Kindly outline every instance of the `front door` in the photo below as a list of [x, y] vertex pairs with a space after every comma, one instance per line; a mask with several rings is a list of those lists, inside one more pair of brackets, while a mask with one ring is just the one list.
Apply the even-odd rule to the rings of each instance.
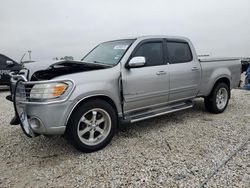
[[140, 43], [138, 45], [135, 49], [130, 58], [134, 57], [141, 56], [145, 57], [146, 63], [143, 67], [137, 68], [123, 69], [122, 75], [122, 79], [124, 102], [124, 112], [128, 113], [135, 110], [142, 110], [148, 108], [154, 108], [161, 104], [168, 102], [169, 86], [169, 73], [168, 66], [165, 62], [163, 40], [159, 39], [160, 40], [147, 40]]

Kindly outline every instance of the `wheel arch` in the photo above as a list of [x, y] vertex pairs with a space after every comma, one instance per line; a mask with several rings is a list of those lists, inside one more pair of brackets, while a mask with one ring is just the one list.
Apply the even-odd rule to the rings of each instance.
[[84, 103], [88, 101], [96, 99], [100, 99], [109, 103], [114, 109], [118, 116], [119, 116], [118, 110], [116, 105], [114, 101], [115, 100], [112, 100], [109, 96], [105, 95], [93, 95], [89, 96], [82, 98], [75, 103], [73, 107], [70, 111], [67, 117], [66, 121], [66, 125], [67, 127], [70, 118], [76, 109], [77, 109]]
[[218, 84], [219, 83], [223, 83], [227, 84], [227, 85], [229, 88], [230, 90], [231, 82], [230, 84], [230, 79], [227, 77], [222, 77], [220, 78], [219, 78], [216, 80], [214, 85]]
[[229, 78], [224, 76], [224, 77], [217, 78], [214, 83], [212, 88], [209, 94], [210, 95], [215, 87], [220, 83], [224, 83], [228, 86], [229, 90], [229, 99], [231, 96], [230, 91], [231, 83]]

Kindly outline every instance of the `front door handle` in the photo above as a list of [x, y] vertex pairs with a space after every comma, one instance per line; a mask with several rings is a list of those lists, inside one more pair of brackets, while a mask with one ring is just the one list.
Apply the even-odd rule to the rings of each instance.
[[164, 71], [160, 71], [156, 72], [156, 75], [164, 75], [168, 74]]
[[192, 67], [191, 71], [192, 69], [192, 71], [196, 71], [200, 69], [197, 67]]

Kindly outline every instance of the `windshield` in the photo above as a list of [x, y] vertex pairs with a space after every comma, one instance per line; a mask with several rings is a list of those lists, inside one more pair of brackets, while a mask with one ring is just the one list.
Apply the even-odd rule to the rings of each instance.
[[112, 66], [117, 64], [125, 53], [134, 40], [127, 39], [125, 40], [121, 40], [106, 42], [102, 43], [96, 47], [88, 54], [81, 60], [87, 62], [92, 62], [94, 63], [110, 65]]

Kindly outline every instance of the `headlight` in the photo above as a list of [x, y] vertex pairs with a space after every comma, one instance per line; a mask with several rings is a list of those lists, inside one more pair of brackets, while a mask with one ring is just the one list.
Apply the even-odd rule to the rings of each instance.
[[30, 98], [33, 99], [54, 99], [59, 97], [63, 95], [69, 87], [69, 84], [64, 82], [57, 82], [53, 83], [49, 83], [39, 84], [35, 84], [32, 88], [30, 92]]

